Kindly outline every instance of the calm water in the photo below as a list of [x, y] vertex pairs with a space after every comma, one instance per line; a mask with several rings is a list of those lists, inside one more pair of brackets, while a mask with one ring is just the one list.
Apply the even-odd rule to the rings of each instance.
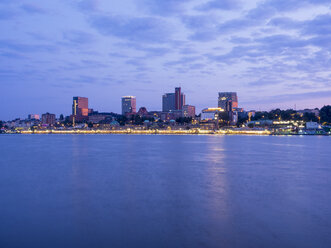
[[0, 135], [0, 247], [160, 247], [253, 247], [312, 247], [316, 248], [331, 247], [331, 137], [211, 136], [75, 135]]

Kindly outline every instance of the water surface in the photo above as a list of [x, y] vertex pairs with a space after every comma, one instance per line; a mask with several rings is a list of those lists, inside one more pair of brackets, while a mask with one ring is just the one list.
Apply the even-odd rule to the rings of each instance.
[[0, 135], [0, 247], [186, 247], [190, 248], [199, 247], [331, 247], [331, 162], [330, 155], [331, 137], [269, 136], [131, 135]]

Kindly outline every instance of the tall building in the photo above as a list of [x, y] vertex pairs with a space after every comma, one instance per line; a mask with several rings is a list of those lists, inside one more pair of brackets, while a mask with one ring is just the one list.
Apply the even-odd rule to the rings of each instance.
[[163, 112], [167, 112], [177, 110], [181, 110], [185, 104], [185, 96], [182, 92], [181, 94], [181, 89], [180, 87], [176, 87], [175, 89], [175, 93], [167, 93], [162, 96], [162, 110]]
[[73, 97], [72, 114], [72, 115], [77, 116], [88, 116], [88, 110], [89, 112], [88, 105], [88, 98], [84, 97]]
[[88, 107], [88, 98], [84, 97], [73, 97], [72, 111], [71, 120], [74, 122], [80, 122], [86, 120], [88, 120], [88, 115], [90, 112], [89, 108]]
[[181, 92], [181, 87], [176, 87], [175, 90], [175, 109], [178, 110], [182, 109]]
[[233, 108], [238, 108], [238, 100], [237, 93], [235, 92], [219, 92], [218, 103], [218, 107], [223, 109], [227, 111], [233, 111]]
[[55, 114], [45, 113], [47, 114], [42, 114], [42, 124], [47, 125], [54, 125], [56, 120], [55, 118]]
[[175, 108], [175, 93], [167, 93], [162, 96], [162, 111], [164, 112], [168, 112], [172, 110], [175, 110], [176, 106]]
[[122, 115], [136, 113], [136, 97], [134, 96], [123, 96], [122, 99]]
[[189, 105], [184, 105], [182, 109], [182, 116], [185, 117], [190, 117], [194, 118], [195, 116], [195, 106]]

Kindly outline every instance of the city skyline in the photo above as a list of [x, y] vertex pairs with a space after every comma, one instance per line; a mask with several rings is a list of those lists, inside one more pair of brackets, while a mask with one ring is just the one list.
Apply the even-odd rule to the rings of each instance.
[[120, 97], [128, 94], [137, 96], [137, 105], [153, 110], [162, 109], [161, 95], [179, 85], [185, 90], [186, 101], [195, 106], [198, 113], [207, 106], [215, 106], [215, 92], [238, 92], [241, 107], [254, 110], [288, 109], [320, 108], [331, 103], [330, 58], [331, 47], [329, 40], [331, 13], [329, 1], [295, 0], [290, 1], [258, 0], [243, 1], [187, 0], [183, 1], [127, 0], [112, 3], [99, 0], [55, 1], [42, 1], [31, 3], [22, 0], [0, 1], [0, 25], [2, 32], [0, 39], [0, 106], [0, 119], [7, 120], [33, 113], [52, 113], [69, 115], [72, 95], [87, 96], [96, 110], [121, 113]]
[[[61, 112], [51, 112], [53, 111], [37, 112], [37, 111], [29, 113], [24, 116], [17, 116], [11, 119], [0, 119], [0, 120], [4, 121], [8, 121], [20, 118], [24, 119], [28, 116], [28, 119], [34, 119], [34, 116], [40, 116], [40, 117], [44, 114], [54, 114], [57, 118], [61, 115], [68, 116], [72, 122], [73, 115], [79, 117], [78, 121], [81, 121], [91, 113], [94, 111], [120, 114], [125, 115], [123, 109], [124, 99], [134, 99], [133, 105], [135, 110], [130, 113], [137, 113], [140, 108], [148, 109], [148, 111], [167, 112], [177, 110], [175, 109], [171, 109], [164, 111], [163, 105], [164, 103], [164, 97], [170, 94], [176, 95], [173, 93], [164, 93], [161, 97], [161, 108], [153, 108], [149, 109], [145, 106], [139, 104], [139, 98], [138, 100], [138, 105], [136, 101], [137, 100], [136, 96], [123, 96], [119, 98], [120, 100], [118, 104], [120, 109], [118, 112], [109, 110], [101, 108], [102, 110], [95, 108], [92, 103], [90, 109], [89, 104], [89, 97], [85, 96], [73, 96], [70, 100], [71, 104], [71, 108]], [[317, 107], [307, 108], [303, 108], [299, 109], [296, 105], [292, 108], [283, 108], [277, 107], [270, 109], [246, 109], [242, 107], [241, 103], [238, 98], [237, 92], [218, 92], [215, 95], [215, 103], [209, 106], [205, 106], [195, 112], [198, 115], [203, 112], [203, 110], [210, 108], [220, 108], [220, 102], [226, 99], [221, 99], [220, 95], [228, 94], [232, 97], [230, 97], [231, 103], [233, 98], [232, 95], [233, 93], [235, 98], [235, 103], [236, 109], [241, 109], [245, 111], [254, 111], [258, 112], [263, 111], [268, 111], [278, 109], [284, 109], [282, 110], [291, 109], [295, 110], [314, 109], [321, 109]], [[184, 100], [185, 106], [193, 106], [195, 110], [197, 106], [186, 103], [185, 102], [186, 95], [180, 90], [182, 97]], [[221, 106], [222, 109], [226, 110], [228, 107]], [[179, 89], [182, 87], [175, 87], [175, 90]], [[130, 110], [130, 105], [126, 107]], [[131, 112], [125, 111], [126, 114]], [[172, 100], [175, 101], [175, 97]], [[326, 104], [321, 107], [328, 105]], [[173, 105], [175, 106], [175, 102]], [[232, 110], [232, 104], [231, 107]]]

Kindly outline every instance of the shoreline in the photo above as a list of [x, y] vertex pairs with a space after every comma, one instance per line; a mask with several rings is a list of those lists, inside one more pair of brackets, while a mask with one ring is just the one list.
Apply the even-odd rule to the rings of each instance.
[[0, 133], [3, 134], [49, 134], [72, 134], [77, 135], [87, 134], [89, 135], [96, 134], [119, 135], [117, 134], [128, 135], [251, 135], [274, 136], [330, 136], [330, 134], [326, 134], [292, 133], [274, 133], [268, 130], [133, 130], [129, 129], [125, 130], [81, 130], [37, 130], [33, 131], [29, 130], [28, 131], [24, 130], [25, 131], [12, 132]]

